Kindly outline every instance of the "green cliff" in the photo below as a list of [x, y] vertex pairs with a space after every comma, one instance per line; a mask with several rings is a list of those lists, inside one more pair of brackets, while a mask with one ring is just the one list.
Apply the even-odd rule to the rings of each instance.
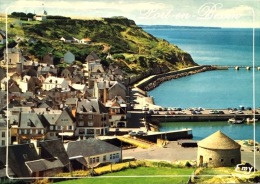
[[[41, 22], [37, 21], [23, 21], [10, 17], [8, 29], [9, 36], [12, 38], [19, 36], [23, 39], [19, 44], [24, 53], [34, 56], [39, 59], [47, 52], [51, 52], [54, 54], [56, 63], [58, 64], [60, 59], [67, 50], [68, 50], [75, 54], [77, 60], [83, 63], [87, 54], [94, 50], [102, 59], [104, 64], [108, 64], [107, 62], [115, 63], [121, 67], [127, 74], [136, 74], [149, 71], [154, 71], [151, 73], [160, 73], [187, 67], [197, 65], [193, 60], [189, 54], [183, 51], [176, 46], [162, 39], [157, 38], [146, 32], [141, 28], [137, 26], [133, 20], [121, 17], [116, 17], [112, 18], [107, 18], [87, 20], [69, 19], [49, 19], [46, 21]], [[74, 37], [80, 39], [88, 37], [93, 41], [88, 45], [80, 44], [64, 43], [59, 39], [66, 36]], [[36, 43], [30, 43], [26, 40], [30, 38], [35, 38]], [[111, 55], [110, 59], [106, 59], [109, 52]]]

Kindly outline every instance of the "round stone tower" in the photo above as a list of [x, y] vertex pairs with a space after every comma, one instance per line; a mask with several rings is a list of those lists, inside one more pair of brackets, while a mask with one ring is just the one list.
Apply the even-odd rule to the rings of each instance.
[[224, 134], [220, 131], [218, 131], [206, 138], [198, 142], [197, 164], [198, 166], [219, 167], [227, 167], [234, 166], [241, 163], [241, 154], [240, 150], [241, 146], [236, 142]]

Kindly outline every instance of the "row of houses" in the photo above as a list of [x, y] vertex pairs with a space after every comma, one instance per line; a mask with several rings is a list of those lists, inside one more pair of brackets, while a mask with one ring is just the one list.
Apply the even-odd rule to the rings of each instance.
[[[35, 66], [40, 65], [39, 63], [43, 64], [54, 65], [54, 58], [52, 54], [53, 53], [46, 53], [40, 61], [40, 62], [35, 61], [29, 58], [30, 57], [23, 56], [21, 51], [19, 48], [16, 47], [12, 48], [8, 48], [7, 52], [5, 48], [4, 53], [4, 61], [3, 59], [1, 63], [6, 64], [7, 61], [8, 65], [16, 65], [19, 63], [26, 66], [35, 65]], [[65, 62], [69, 64], [72, 64], [74, 61], [75, 63], [75, 56], [72, 52], [68, 51], [63, 55], [62, 59], [61, 57], [61, 62]]]
[[69, 172], [77, 170], [84, 170], [96, 167], [102, 164], [107, 164], [119, 162], [122, 160], [122, 153], [120, 148], [104, 141], [98, 139], [90, 138], [92, 139], [72, 141], [64, 144], [60, 139], [50, 140], [46, 140], [37, 142], [33, 141], [29, 143], [24, 144], [10, 145], [8, 148], [5, 146], [0, 147], [0, 181], [8, 180], [5, 174], [6, 166], [6, 149], [8, 149], [8, 175], [15, 178], [32, 177], [51, 177], [63, 172]]
[[[53, 65], [49, 64], [52, 59], [52, 55], [48, 54], [42, 60], [46, 62], [30, 65], [25, 65], [26, 61], [16, 63], [17, 70], [7, 76], [5, 75], [0, 76], [0, 94], [5, 95], [8, 87], [9, 98], [7, 103], [9, 108], [7, 113], [7, 107], [3, 105], [1, 109], [3, 115], [9, 115], [9, 125], [11, 125], [11, 135], [12, 139], [11, 143], [15, 142], [20, 143], [26, 143], [33, 139], [39, 140], [50, 139], [54, 139], [58, 137], [70, 138], [71, 137], [94, 137], [102, 135], [107, 135], [109, 131], [109, 127], [127, 127], [126, 117], [127, 109], [127, 88], [122, 84], [123, 72], [117, 67], [111, 66], [104, 68], [101, 63], [101, 59], [93, 52], [87, 56], [83, 65], [72, 64], [68, 67], [64, 68], [60, 70]], [[24, 58], [17, 47], [13, 50], [19, 52], [18, 58]], [[5, 69], [1, 68], [0, 69], [5, 73]]]

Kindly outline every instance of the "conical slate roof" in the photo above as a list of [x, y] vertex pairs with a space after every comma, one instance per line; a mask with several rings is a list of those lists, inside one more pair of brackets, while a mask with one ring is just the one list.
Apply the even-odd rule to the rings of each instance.
[[217, 132], [198, 142], [198, 146], [201, 147], [211, 149], [221, 149], [225, 150], [229, 149], [239, 149], [241, 146], [236, 142], [224, 134], [220, 131], [217, 131]]

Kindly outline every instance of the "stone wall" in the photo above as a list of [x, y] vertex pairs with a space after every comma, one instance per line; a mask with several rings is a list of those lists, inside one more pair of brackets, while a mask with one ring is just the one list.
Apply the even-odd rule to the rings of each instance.
[[[200, 156], [203, 156], [203, 165], [207, 165], [209, 167], [227, 167], [236, 166], [236, 165], [241, 163], [241, 154], [240, 149], [225, 150], [217, 149], [208, 149], [200, 147], [198, 147], [197, 160], [197, 165], [200, 166]], [[234, 161], [232, 164], [231, 159], [235, 160]]]

